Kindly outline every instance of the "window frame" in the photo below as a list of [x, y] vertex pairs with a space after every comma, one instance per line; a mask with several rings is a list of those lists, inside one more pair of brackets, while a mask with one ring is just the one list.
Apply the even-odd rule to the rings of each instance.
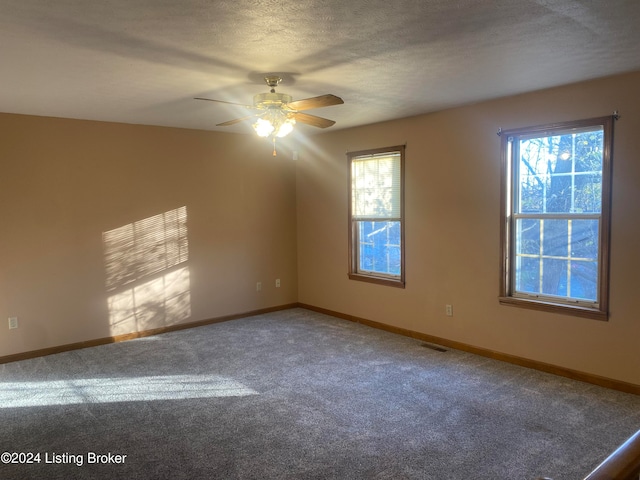
[[[349, 152], [347, 152], [348, 188], [348, 259], [349, 263], [348, 278], [354, 280], [401, 288], [405, 288], [405, 207], [404, 203], [405, 181], [405, 145], [394, 146]], [[352, 165], [353, 161], [363, 157], [373, 157], [394, 153], [400, 153], [400, 219], [389, 219], [389, 221], [399, 221], [400, 225], [400, 275], [391, 275], [363, 270], [358, 265], [359, 253], [359, 243], [358, 223], [365, 220], [354, 219], [352, 200], [353, 196], [352, 183]], [[381, 221], [380, 217], [376, 221]]]
[[[609, 268], [611, 217], [612, 162], [613, 154], [613, 126], [616, 116], [607, 116], [588, 119], [512, 129], [500, 132], [501, 140], [501, 226], [500, 231], [501, 257], [499, 302], [503, 304], [606, 321], [609, 313]], [[554, 297], [550, 295], [528, 295], [515, 292], [516, 221], [515, 200], [519, 158], [514, 155], [517, 149], [514, 145], [524, 138], [535, 138], [563, 133], [572, 130], [584, 130], [591, 127], [595, 129], [602, 126], [603, 138], [602, 167], [602, 190], [598, 242], [598, 273], [597, 300], [591, 305], [573, 300], [569, 297]], [[553, 213], [546, 218], [553, 219]]]

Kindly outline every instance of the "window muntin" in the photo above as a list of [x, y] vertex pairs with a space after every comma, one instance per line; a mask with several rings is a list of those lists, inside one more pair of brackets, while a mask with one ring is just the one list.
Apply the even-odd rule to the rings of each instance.
[[500, 299], [506, 303], [536, 304], [536, 308], [544, 305], [555, 311], [560, 307], [587, 316], [606, 317], [608, 298], [608, 255], [610, 178], [612, 133], [612, 117], [503, 132], [503, 154], [505, 182], [503, 189], [504, 220], [503, 237], [503, 278]]
[[404, 287], [404, 231], [403, 178], [404, 146], [347, 153], [349, 164], [349, 207], [350, 227], [349, 232], [350, 278]]

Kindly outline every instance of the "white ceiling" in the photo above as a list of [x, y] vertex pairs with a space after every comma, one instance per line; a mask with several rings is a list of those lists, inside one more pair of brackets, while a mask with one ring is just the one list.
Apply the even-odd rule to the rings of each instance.
[[[218, 123], [246, 115], [246, 109], [192, 99], [199, 96], [247, 104], [254, 94], [268, 91], [262, 77], [267, 73], [280, 73], [284, 80], [278, 91], [292, 95], [295, 100], [330, 93], [343, 97], [345, 104], [307, 111], [337, 121], [332, 130], [420, 114], [453, 106], [634, 70], [640, 70], [640, 0], [625, 0], [221, 0], [0, 0], [0, 112], [5, 112], [237, 132], [250, 132], [250, 121], [230, 127], [214, 127]], [[305, 125], [300, 127], [306, 134], [320, 131]]]

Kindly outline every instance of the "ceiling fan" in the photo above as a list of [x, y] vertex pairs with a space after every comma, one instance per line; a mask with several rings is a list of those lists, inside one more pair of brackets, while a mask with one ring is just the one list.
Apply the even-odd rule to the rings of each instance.
[[294, 101], [291, 96], [283, 93], [276, 92], [275, 89], [283, 79], [277, 75], [268, 75], [263, 78], [270, 89], [269, 93], [254, 94], [253, 105], [248, 105], [225, 101], [199, 97], [194, 99], [229, 104], [239, 106], [257, 112], [250, 115], [221, 123], [215, 126], [229, 126], [249, 119], [257, 118], [253, 126], [257, 134], [262, 137], [272, 137], [274, 144], [274, 156], [276, 155], [275, 146], [275, 137], [283, 137], [290, 133], [297, 122], [321, 128], [326, 128], [334, 125], [335, 121], [302, 112], [306, 110], [336, 105], [345, 103], [340, 97], [330, 94]]

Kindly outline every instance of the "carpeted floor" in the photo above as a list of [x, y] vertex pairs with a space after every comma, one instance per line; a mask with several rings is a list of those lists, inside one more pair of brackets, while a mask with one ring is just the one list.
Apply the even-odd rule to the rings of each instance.
[[292, 309], [158, 336], [64, 353], [0, 366], [0, 452], [20, 452], [8, 460], [34, 463], [0, 463], [0, 479], [347, 479], [534, 479], [543, 475], [559, 480], [581, 479], [640, 426], [640, 398], [454, 350], [440, 351], [425, 347], [422, 342], [306, 310]]

